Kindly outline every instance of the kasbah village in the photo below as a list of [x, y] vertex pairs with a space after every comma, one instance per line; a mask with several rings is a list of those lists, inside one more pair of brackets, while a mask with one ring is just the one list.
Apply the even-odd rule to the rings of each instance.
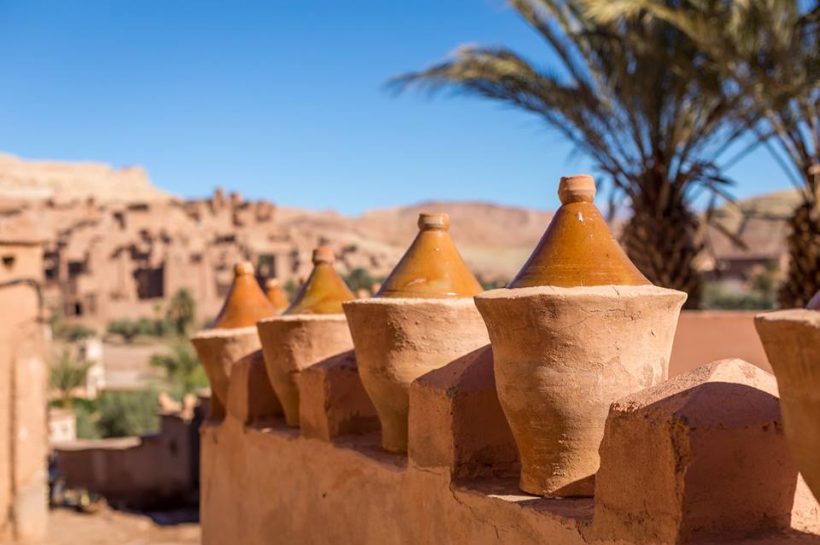
[[[817, 60], [818, 7], [810, 2], [511, 0], [485, 14], [489, 22], [518, 15], [519, 24], [552, 51], [536, 65], [506, 46], [462, 45], [443, 60], [414, 72], [393, 71], [372, 112], [360, 111], [361, 126], [376, 131], [382, 106], [402, 109], [418, 90], [465, 95], [523, 112], [542, 124], [589, 168], [565, 170], [538, 183], [543, 202], [499, 198], [524, 187], [510, 178], [493, 199], [473, 198], [469, 184], [447, 193], [420, 188], [406, 205], [352, 207], [327, 195], [379, 203], [333, 179], [302, 189], [312, 207], [289, 205], [302, 188], [203, 179], [195, 196], [172, 180], [154, 178], [152, 162], [125, 166], [109, 161], [39, 158], [1, 133], [0, 169], [0, 545], [417, 545], [820, 545], [820, 77]], [[346, 66], [367, 66], [347, 57], [356, 40], [336, 39], [345, 14], [325, 5], [321, 13], [335, 23], [285, 51], [299, 62], [281, 66], [283, 82], [302, 82], [320, 71], [315, 49]], [[398, 5], [357, 16], [363, 37], [404, 17], [428, 15], [439, 32], [459, 31], [450, 4], [413, 10]], [[245, 55], [259, 54], [306, 17], [303, 6], [278, 6], [275, 18], [259, 3], [246, 27], [276, 21]], [[183, 38], [199, 31], [233, 33], [237, 28], [206, 20], [202, 13], [167, 11]], [[49, 21], [16, 6], [0, 17], [29, 22], [34, 33]], [[743, 178], [765, 163], [781, 174], [752, 188]], [[756, 165], [740, 172], [717, 158], [725, 148]], [[418, 158], [424, 145], [439, 146], [430, 128], [411, 137]], [[237, 75], [251, 79], [257, 73], [231, 57]], [[162, 43], [167, 27], [140, 28]], [[9, 65], [10, 78], [28, 81], [19, 64]], [[218, 13], [228, 21], [247, 12], [234, 8]], [[202, 47], [215, 64], [227, 53]], [[26, 93], [16, 93], [14, 107], [26, 108]], [[337, 85], [361, 84], [346, 74]]]

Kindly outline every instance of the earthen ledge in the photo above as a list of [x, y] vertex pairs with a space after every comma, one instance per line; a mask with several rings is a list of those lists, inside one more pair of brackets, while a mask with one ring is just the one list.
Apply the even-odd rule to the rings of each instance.
[[511, 289], [507, 288], [489, 290], [475, 296], [476, 301], [499, 299], [521, 299], [536, 296], [565, 297], [570, 295], [575, 299], [582, 297], [616, 296], [621, 298], [636, 299], [652, 296], [686, 296], [685, 292], [651, 285], [628, 285], [620, 286], [605, 285], [601, 286], [584, 286], [570, 287], [548, 286], [537, 286]]
[[802, 309], [787, 309], [783, 310], [760, 313], [755, 316], [755, 321], [760, 322], [776, 322], [785, 321], [789, 322], [793, 321], [802, 322], [816, 327], [820, 327], [820, 312], [812, 310]]
[[335, 313], [333, 314], [304, 314], [278, 315], [265, 318], [259, 321], [257, 325], [278, 322], [343, 322], [347, 320], [344, 313]]
[[[222, 425], [202, 428], [209, 440], [203, 441], [203, 544], [235, 542], [251, 545], [267, 543], [275, 531], [283, 543], [357, 543], [361, 545], [410, 544], [417, 543], [488, 544], [625, 545], [629, 543], [591, 534], [594, 498], [549, 499], [519, 492], [517, 478], [483, 478], [472, 480], [453, 480], [446, 470], [416, 467], [403, 456], [381, 451], [378, 433], [342, 436], [330, 442], [302, 437], [278, 418], [270, 428], [257, 429], [229, 418]], [[820, 536], [793, 531], [728, 541], [692, 541], [690, 545], [820, 545]]]
[[237, 337], [250, 334], [256, 334], [256, 326], [247, 326], [249, 327], [235, 328], [231, 329], [227, 328], [208, 329], [197, 332], [191, 336], [191, 340], [202, 339]]
[[473, 496], [483, 498], [487, 498], [507, 504], [515, 504], [525, 511], [529, 511], [535, 514], [546, 516], [561, 523], [565, 527], [574, 527], [581, 528], [591, 523], [594, 509], [594, 498], [566, 498], [560, 499], [529, 495], [520, 490], [517, 477], [499, 477], [497, 478], [461, 479], [454, 481], [451, 488], [457, 496], [464, 498]]
[[352, 300], [344, 303], [342, 307], [355, 306], [361, 307], [374, 306], [406, 306], [433, 307], [448, 306], [457, 308], [464, 307], [469, 307], [474, 305], [474, 301], [472, 297], [436, 298], [386, 297], [382, 298], [373, 298]]

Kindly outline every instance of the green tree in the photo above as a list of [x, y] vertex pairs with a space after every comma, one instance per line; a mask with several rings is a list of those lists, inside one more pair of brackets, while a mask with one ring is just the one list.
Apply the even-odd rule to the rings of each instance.
[[565, 137], [590, 158], [604, 179], [612, 184], [613, 198], [625, 196], [633, 214], [621, 236], [628, 255], [653, 283], [689, 292], [688, 307], [698, 306], [703, 281], [693, 262], [703, 247], [701, 222], [692, 209], [693, 201], [704, 191], [711, 195], [710, 202], [729, 197], [726, 191], [729, 181], [722, 176], [717, 160], [743, 132], [740, 121], [732, 116], [734, 99], [725, 94], [718, 72], [699, 64], [700, 50], [687, 35], [664, 21], [637, 19], [605, 23], [585, 15], [585, 0], [511, 0], [511, 5], [548, 45], [557, 61], [542, 69], [505, 47], [464, 46], [452, 58], [430, 68], [393, 79], [392, 85], [399, 90], [416, 85], [434, 90], [449, 88], [461, 93], [499, 101], [536, 116]]
[[96, 330], [87, 326], [80, 324], [74, 325], [66, 325], [61, 332], [61, 338], [62, 338], [70, 342], [76, 342], [97, 336]]
[[189, 290], [183, 288], [176, 292], [169, 301], [166, 313], [166, 319], [173, 323], [176, 329], [177, 334], [181, 335], [185, 335], [195, 320], [196, 310], [196, 305], [194, 299]]
[[91, 364], [84, 360], [78, 359], [68, 348], [64, 348], [58, 357], [52, 364], [50, 371], [50, 384], [52, 388], [60, 392], [61, 404], [62, 408], [72, 408], [73, 398], [72, 394], [75, 389], [82, 387], [85, 383], [87, 374]]
[[118, 319], [120, 320], [115, 320], [109, 323], [107, 327], [107, 332], [112, 334], [119, 335], [127, 343], [132, 343], [133, 341], [140, 332], [140, 328], [139, 323], [133, 320], [125, 319]]
[[65, 317], [59, 309], [52, 309], [49, 319], [53, 337], [56, 339], [63, 339], [72, 342], [78, 341], [96, 336], [96, 330], [87, 326], [80, 324], [70, 324], [65, 322]]
[[789, 262], [788, 277], [779, 294], [780, 304], [787, 307], [805, 306], [820, 286], [820, 152], [820, 71], [818, 33], [820, 18], [820, 4], [788, 0], [757, 0], [746, 2], [731, 0], [681, 0], [673, 3], [663, 0], [588, 0], [588, 13], [599, 21], [613, 23], [631, 20], [656, 18], [673, 25], [693, 40], [701, 50], [698, 58], [723, 77], [726, 92], [736, 97], [740, 110], [758, 139], [764, 143], [799, 191], [801, 199], [790, 220], [791, 234], [788, 240]]
[[158, 333], [158, 327], [157, 325], [158, 321], [153, 319], [143, 317], [136, 320], [136, 328], [139, 335], [150, 336], [156, 336]]
[[76, 419], [76, 431], [78, 439], [98, 439], [102, 437], [97, 425], [99, 417], [97, 410], [97, 400], [75, 399], [72, 406]]
[[99, 434], [104, 438], [142, 435], [156, 431], [158, 422], [157, 413], [157, 399], [156, 392], [149, 390], [139, 390], [137, 391], [106, 391], [98, 398], [98, 418], [96, 424]]
[[375, 278], [370, 274], [368, 270], [361, 267], [359, 267], [352, 270], [346, 275], [343, 278], [347, 285], [354, 293], [361, 289], [369, 291], [375, 283], [383, 281]]
[[292, 300], [299, 288], [299, 285], [292, 277], [285, 282], [284, 289], [287, 295], [289, 300]]
[[156, 353], [151, 358], [151, 365], [164, 371], [165, 377], [171, 387], [172, 394], [179, 399], [183, 398], [185, 394], [193, 393], [209, 384], [203, 368], [188, 340], [179, 339], [171, 344], [167, 353]]

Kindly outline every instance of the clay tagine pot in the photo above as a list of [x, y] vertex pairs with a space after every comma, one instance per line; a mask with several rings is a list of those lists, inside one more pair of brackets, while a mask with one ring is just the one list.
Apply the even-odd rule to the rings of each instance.
[[420, 232], [374, 298], [347, 302], [343, 305], [355, 346], [356, 357], [362, 382], [376, 409], [382, 426], [382, 445], [389, 452], [406, 452], [408, 440], [409, 388], [412, 381], [428, 372], [441, 367], [461, 356], [487, 344], [488, 340], [486, 329], [472, 299], [482, 288], [464, 263], [448, 233], [449, 221], [447, 214], [421, 214], [419, 218]]
[[784, 310], [760, 314], [755, 317], [755, 325], [777, 380], [786, 436], [799, 469], [816, 498], [820, 501], [820, 290], [805, 309]]
[[377, 292], [376, 297], [407, 298], [457, 298], [471, 297], [484, 290], [464, 262], [449, 233], [449, 216], [444, 213], [420, 213], [418, 220], [419, 234]]
[[582, 175], [562, 178], [559, 188], [559, 195], [562, 205], [556, 213], [546, 231], [526, 263], [507, 288], [521, 288], [537, 286], [549, 286], [568, 287], [610, 285], [649, 285], [650, 283], [631, 261], [612, 235], [604, 218], [593, 202], [596, 192], [595, 181], [591, 176]]
[[652, 286], [636, 269], [613, 238], [599, 211], [594, 207], [595, 183], [589, 175], [562, 178], [558, 189], [562, 205], [529, 260], [508, 287], [482, 293], [474, 298], [488, 328], [494, 355], [494, 369], [499, 400], [513, 434], [521, 460], [520, 489], [533, 494], [557, 497], [592, 495], [599, 462], [598, 450], [610, 404], [620, 398], [666, 380], [673, 337], [686, 293]]
[[195, 334], [191, 339], [208, 377], [212, 392], [208, 419], [216, 420], [224, 418], [231, 368], [232, 364], [250, 353], [259, 349], [260, 345], [255, 325], [258, 320], [271, 316], [277, 313], [262, 291], [254, 275], [254, 268], [250, 262], [241, 262], [234, 267], [234, 279], [223, 306], [210, 328]]
[[352, 349], [352, 341], [345, 316], [342, 312], [342, 303], [355, 297], [333, 267], [334, 257], [332, 249], [320, 246], [314, 251], [313, 258], [314, 267], [310, 276], [284, 314], [262, 320], [257, 325], [268, 375], [272, 386], [282, 406], [288, 426], [299, 426], [299, 392], [296, 377], [301, 370], [326, 358]]
[[326, 246], [322, 246], [315, 249], [313, 253], [313, 269], [309, 277], [299, 290], [285, 313], [289, 315], [306, 314], [342, 314], [342, 303], [356, 298], [336, 271], [333, 265], [335, 258], [332, 248]]
[[234, 279], [222, 308], [210, 327], [212, 329], [236, 329], [254, 326], [258, 320], [270, 316], [275, 313], [275, 309], [265, 296], [260, 287], [255, 277], [253, 264], [246, 261], [237, 264], [234, 268]]
[[265, 286], [266, 292], [266, 296], [269, 301], [278, 312], [283, 312], [289, 305], [288, 299], [286, 293], [282, 288], [279, 279], [272, 278], [267, 280]]

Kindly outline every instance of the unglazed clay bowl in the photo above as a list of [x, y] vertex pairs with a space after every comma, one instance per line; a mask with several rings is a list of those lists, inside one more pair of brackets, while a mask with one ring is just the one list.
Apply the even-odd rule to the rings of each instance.
[[441, 299], [374, 298], [349, 302], [344, 305], [354, 343], [360, 376], [364, 387], [376, 408], [382, 427], [382, 443], [385, 450], [392, 452], [406, 452], [407, 444], [410, 383], [417, 378], [487, 344], [487, 330], [471, 298]]
[[344, 314], [310, 314], [306, 315], [283, 315], [261, 320], [257, 325], [258, 332], [262, 347], [267, 372], [273, 388], [282, 406], [287, 424], [294, 427], [299, 427], [299, 393], [296, 375], [303, 369], [333, 355], [349, 350], [353, 347], [347, 323]]
[[793, 455], [802, 474], [816, 498], [820, 501], [820, 310], [794, 309], [762, 314], [755, 317], [755, 325], [777, 379], [786, 435]]
[[232, 329], [217, 329], [205, 330], [193, 335], [190, 339], [204, 368], [211, 387], [211, 396], [209, 413], [209, 419], [216, 420], [224, 419], [232, 365], [242, 358], [260, 348], [260, 343], [255, 326]]
[[686, 293], [650, 286], [541, 287], [492, 290], [476, 296], [476, 304], [486, 323], [492, 344], [498, 397], [518, 447], [521, 463], [520, 488], [526, 492], [549, 496], [588, 496], [593, 494], [594, 477], [599, 465], [598, 450], [610, 404], [623, 396], [657, 384], [667, 377], [670, 352], [680, 310]]

